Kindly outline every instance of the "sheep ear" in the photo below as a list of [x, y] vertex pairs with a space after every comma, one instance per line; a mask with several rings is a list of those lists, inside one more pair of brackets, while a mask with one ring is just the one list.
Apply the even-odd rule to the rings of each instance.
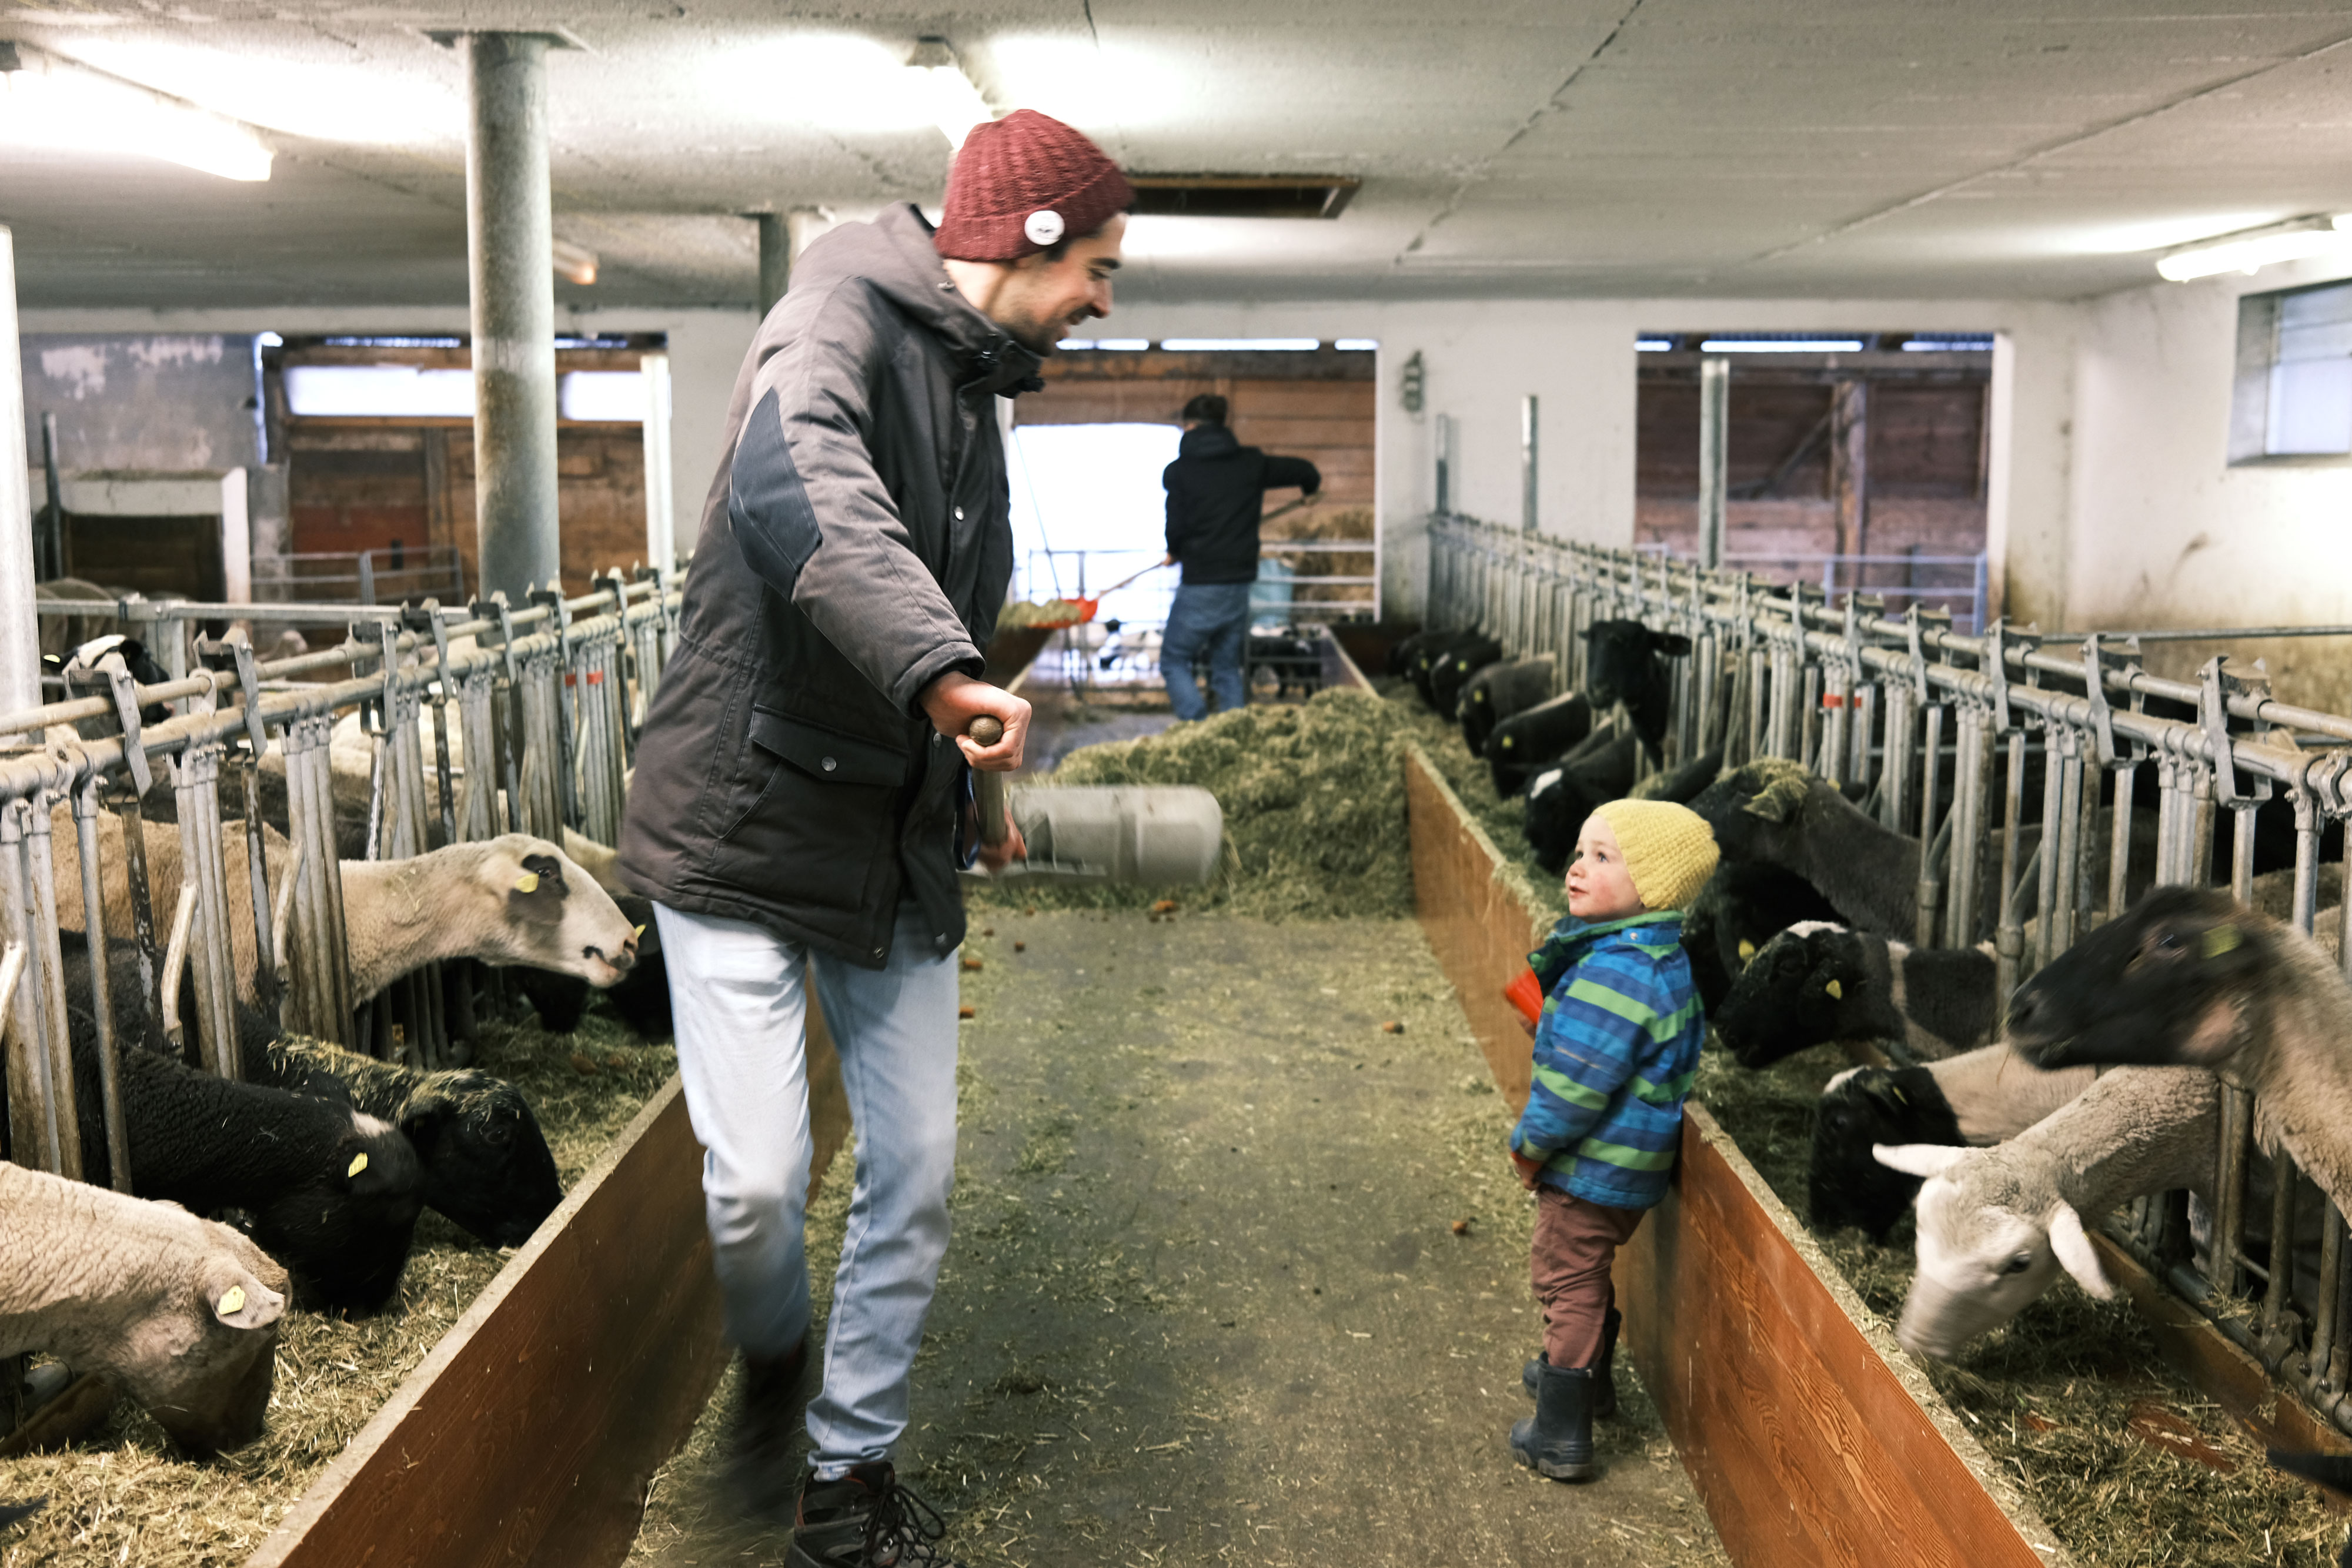
[[203, 1292], [215, 1318], [224, 1325], [243, 1330], [257, 1330], [276, 1322], [283, 1314], [287, 1300], [283, 1294], [269, 1288], [241, 1268], [231, 1265], [208, 1270]]
[[2087, 1293], [2103, 1300], [2112, 1300], [2116, 1293], [2075, 1208], [2061, 1200], [2053, 1212], [2048, 1227], [2053, 1250], [2060, 1263]]
[[1883, 1166], [1915, 1176], [1931, 1178], [1941, 1175], [1969, 1152], [1966, 1146], [1929, 1144], [1915, 1144], [1894, 1145], [1874, 1144], [1873, 1156]]

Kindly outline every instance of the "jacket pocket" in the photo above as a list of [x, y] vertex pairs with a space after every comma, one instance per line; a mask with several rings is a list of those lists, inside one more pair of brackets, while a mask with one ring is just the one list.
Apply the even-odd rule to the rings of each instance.
[[714, 850], [709, 869], [720, 880], [758, 893], [767, 901], [810, 915], [819, 910], [852, 915], [895, 898], [898, 827], [910, 759], [889, 747], [834, 732], [767, 708], [753, 707], [747, 722], [737, 797], [748, 802], [732, 816]]
[[754, 706], [749, 726], [749, 737], [755, 747], [787, 762], [814, 779], [830, 783], [897, 787], [907, 781], [911, 762], [906, 754], [883, 745], [830, 731], [772, 709]]

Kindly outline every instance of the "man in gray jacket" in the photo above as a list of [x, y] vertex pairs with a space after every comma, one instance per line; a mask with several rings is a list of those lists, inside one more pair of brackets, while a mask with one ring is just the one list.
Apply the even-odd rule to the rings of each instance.
[[[938, 231], [909, 204], [813, 244], [756, 337], [730, 402], [728, 455], [709, 494], [672, 659], [645, 725], [620, 849], [622, 875], [656, 905], [690, 1117], [705, 1153], [705, 1199], [729, 1334], [746, 1360], [735, 1465], [750, 1507], [779, 1515], [799, 1484], [793, 1568], [929, 1563], [937, 1517], [897, 1482], [888, 1458], [908, 1420], [909, 1375], [947, 1240], [955, 1150], [956, 953], [965, 928], [956, 870], [975, 853], [993, 867], [1022, 850], [977, 851], [968, 769], [1012, 770], [1022, 759], [1029, 705], [978, 678], [1012, 566], [1009, 496], [995, 399], [1024, 390], [1067, 327], [1108, 313], [1131, 188], [1111, 160], [1072, 128], [1026, 110], [973, 130], [955, 161]], [[803, 1037], [807, 985], [814, 984], [836, 1048], [857, 1138], [856, 1184], [808, 1432], [813, 1448], [804, 1481], [789, 1469], [791, 1405], [804, 1364], [811, 1312], [802, 1227], [812, 1158]], [[964, 732], [982, 715], [1003, 723], [1003, 739], [982, 748]]]

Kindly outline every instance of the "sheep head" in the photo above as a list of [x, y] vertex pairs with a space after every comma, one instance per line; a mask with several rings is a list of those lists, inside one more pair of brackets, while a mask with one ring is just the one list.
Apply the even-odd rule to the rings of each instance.
[[1843, 927], [1823, 923], [1806, 923], [1778, 934], [1743, 964], [1725, 1001], [1711, 1020], [1718, 1035], [1743, 1067], [1765, 1067], [1803, 1049], [1843, 1037], [1842, 1015], [1870, 980], [1858, 939]]
[[1778, 758], [1762, 758], [1726, 773], [1690, 800], [1691, 809], [1709, 822], [1726, 859], [1751, 859], [1759, 856], [1769, 828], [1794, 826], [1817, 780], [1815, 776], [1798, 763]]
[[1916, 1201], [1917, 1269], [1896, 1329], [1898, 1341], [1916, 1354], [1951, 1360], [1969, 1341], [2008, 1322], [2047, 1290], [2063, 1269], [2092, 1295], [2106, 1300], [2115, 1294], [2074, 1208], [2057, 1194], [2058, 1161], [2045, 1150], [1973, 1150], [1930, 1145], [1878, 1145], [1872, 1151], [1882, 1165], [1927, 1179]]
[[556, 844], [526, 835], [509, 834], [484, 843], [475, 882], [493, 901], [502, 960], [575, 976], [602, 989], [615, 984], [635, 964], [638, 935], [610, 895]]
[[2243, 1047], [2253, 984], [2277, 959], [2278, 927], [2222, 892], [2168, 885], [2150, 892], [2123, 915], [2091, 932], [2021, 988], [2011, 1002], [2006, 1039], [2022, 1059], [2039, 1068], [2120, 1063], [2220, 1067]]
[[424, 1170], [424, 1201], [483, 1240], [498, 1246], [520, 1246], [562, 1202], [564, 1194], [545, 1136], [527, 1101], [514, 1086], [477, 1069], [433, 1073], [410, 1094], [399, 1118], [401, 1130], [416, 1149]]

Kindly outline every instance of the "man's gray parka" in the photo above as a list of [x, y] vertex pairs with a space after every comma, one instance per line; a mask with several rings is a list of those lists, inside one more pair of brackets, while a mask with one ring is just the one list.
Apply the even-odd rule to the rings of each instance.
[[621, 842], [620, 873], [638, 893], [671, 907], [745, 920], [870, 968], [886, 963], [900, 903], [918, 903], [938, 956], [961, 943], [965, 926], [953, 862], [962, 757], [920, 714], [919, 694], [948, 670], [976, 676], [1009, 580], [1012, 552], [1006, 470], [994, 399], [1033, 382], [1040, 361], [967, 302], [950, 281], [925, 221], [910, 204], [824, 235], [800, 258], [787, 295], [762, 323], [732, 393], [724, 463], [707, 500], [673, 656], [644, 726]]

